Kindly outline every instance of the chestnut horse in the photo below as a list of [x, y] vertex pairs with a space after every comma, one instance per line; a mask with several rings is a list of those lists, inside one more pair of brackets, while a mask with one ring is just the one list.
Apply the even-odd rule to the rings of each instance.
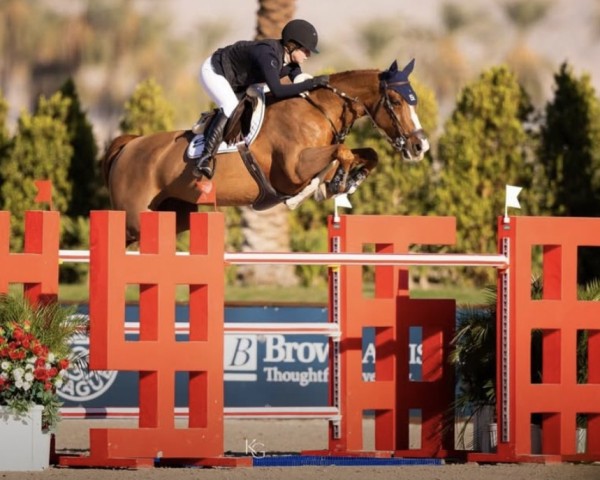
[[[415, 112], [417, 98], [407, 78], [414, 66], [414, 59], [403, 70], [399, 70], [395, 61], [388, 70], [358, 70], [332, 74], [327, 87], [320, 88], [302, 96], [276, 101], [267, 106], [262, 127], [255, 139], [246, 149], [246, 157], [253, 159], [264, 181], [262, 186], [243, 161], [243, 150], [220, 154], [216, 157], [213, 184], [216, 189], [216, 203], [220, 206], [252, 206], [257, 209], [264, 209], [282, 201], [292, 208], [312, 194], [320, 200], [347, 192], [352, 193], [377, 164], [377, 153], [371, 148], [348, 149], [342, 142], [356, 120], [366, 115], [406, 160], [421, 160], [430, 146]], [[123, 135], [113, 140], [103, 160], [103, 169], [113, 209], [126, 211], [127, 244], [139, 240], [139, 213], [146, 210], [176, 211], [177, 233], [189, 229], [189, 214], [196, 210], [200, 192], [197, 180], [192, 174], [193, 161], [187, 158], [187, 148], [194, 136], [191, 131], [171, 131], [141, 136]], [[265, 184], [270, 193], [268, 201], [263, 201]]]

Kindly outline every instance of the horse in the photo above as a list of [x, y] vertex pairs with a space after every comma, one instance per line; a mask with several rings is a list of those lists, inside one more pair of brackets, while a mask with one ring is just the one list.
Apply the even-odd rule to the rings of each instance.
[[[414, 59], [400, 71], [395, 60], [387, 70], [352, 70], [330, 75], [328, 84], [300, 96], [268, 103], [261, 128], [252, 143], [238, 142], [239, 151], [218, 154], [215, 160], [215, 172], [212, 180], [216, 193], [216, 206], [252, 206], [256, 209], [266, 209], [282, 202], [292, 209], [310, 195], [319, 200], [354, 191], [379, 163], [377, 153], [371, 148], [349, 148], [342, 142], [358, 118], [367, 116], [405, 160], [420, 161], [430, 147], [415, 110], [417, 98], [408, 78], [414, 67]], [[113, 209], [126, 211], [126, 240], [128, 245], [139, 240], [140, 225], [139, 214], [144, 211], [174, 211], [176, 215], [177, 234], [189, 229], [189, 214], [197, 210], [202, 190], [201, 184], [192, 173], [194, 162], [188, 158], [187, 150], [195, 135], [189, 129], [143, 135], [122, 135], [114, 139], [108, 147], [102, 160], [102, 169]]]

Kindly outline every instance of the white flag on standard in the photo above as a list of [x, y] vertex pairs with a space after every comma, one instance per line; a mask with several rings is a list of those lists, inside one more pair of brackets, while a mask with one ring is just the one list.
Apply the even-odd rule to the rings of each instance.
[[340, 221], [338, 210], [338, 208], [352, 208], [352, 205], [349, 199], [347, 194], [340, 194], [334, 198], [334, 222], [337, 223]]
[[505, 201], [506, 207], [520, 208], [520, 204], [518, 198], [518, 196], [522, 189], [522, 187], [519, 187], [510, 185], [506, 185], [506, 199]]

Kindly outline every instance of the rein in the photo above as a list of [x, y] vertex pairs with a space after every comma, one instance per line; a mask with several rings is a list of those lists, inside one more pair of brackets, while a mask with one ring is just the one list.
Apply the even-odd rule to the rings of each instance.
[[[380, 80], [380, 87], [381, 95], [378, 102], [375, 106], [373, 115], [369, 110], [364, 103], [357, 97], [351, 97], [344, 92], [329, 84], [323, 86], [331, 91], [344, 101], [344, 109], [342, 113], [342, 128], [345, 124], [344, 117], [348, 103], [355, 103], [362, 107], [365, 113], [379, 132], [383, 136], [398, 150], [402, 149], [410, 136], [417, 134], [421, 130], [417, 129], [408, 135], [403, 134], [400, 126], [401, 122], [393, 108], [393, 105], [389, 97], [387, 90], [389, 85], [395, 85], [406, 84], [410, 82], [398, 82], [390, 84]], [[346, 137], [349, 133], [357, 117], [356, 115], [352, 119], [348, 125], [339, 132], [333, 121], [323, 107], [306, 94], [302, 96], [314, 107], [320, 111], [329, 123], [333, 132], [333, 143], [343, 143]], [[391, 138], [376, 122], [374, 118], [381, 105], [383, 105], [393, 124], [397, 134], [396, 138]]]
[[[317, 103], [307, 94], [302, 96], [314, 107], [319, 110], [329, 123], [333, 132], [333, 143], [338, 144], [343, 143], [350, 131], [357, 117], [354, 117], [351, 121], [342, 131], [338, 131], [333, 121], [323, 107]], [[344, 100], [342, 115], [342, 127], [345, 122], [343, 120], [348, 102], [361, 104], [364, 108], [364, 104], [357, 98], [353, 98], [335, 88], [328, 83], [324, 88], [327, 88]]]

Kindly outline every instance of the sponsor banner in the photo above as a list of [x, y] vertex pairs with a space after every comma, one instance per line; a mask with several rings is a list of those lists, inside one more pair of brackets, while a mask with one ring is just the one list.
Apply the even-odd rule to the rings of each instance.
[[[329, 344], [326, 335], [308, 334], [236, 334], [225, 334], [224, 345], [224, 383], [226, 407], [253, 407], [328, 406]], [[63, 407], [101, 408], [138, 406], [138, 376], [137, 372], [95, 371], [73, 367], [58, 393], [64, 403]], [[236, 307], [225, 308], [225, 322], [241, 323], [327, 322], [327, 309], [319, 307]], [[363, 377], [366, 382], [374, 380], [375, 353], [373, 328], [366, 328], [363, 333]], [[410, 331], [409, 362], [411, 379], [419, 380], [421, 375], [421, 331], [417, 327]], [[187, 373], [183, 372], [176, 375], [176, 407], [187, 407]], [[188, 321], [188, 306], [177, 306], [176, 321], [180, 323], [178, 340], [186, 341], [185, 325]], [[75, 354], [86, 358], [89, 352], [89, 340], [87, 336], [78, 336], [72, 340]], [[129, 305], [126, 310], [126, 322], [139, 322], [138, 305]], [[128, 329], [127, 339], [135, 340], [137, 335], [134, 329]]]

